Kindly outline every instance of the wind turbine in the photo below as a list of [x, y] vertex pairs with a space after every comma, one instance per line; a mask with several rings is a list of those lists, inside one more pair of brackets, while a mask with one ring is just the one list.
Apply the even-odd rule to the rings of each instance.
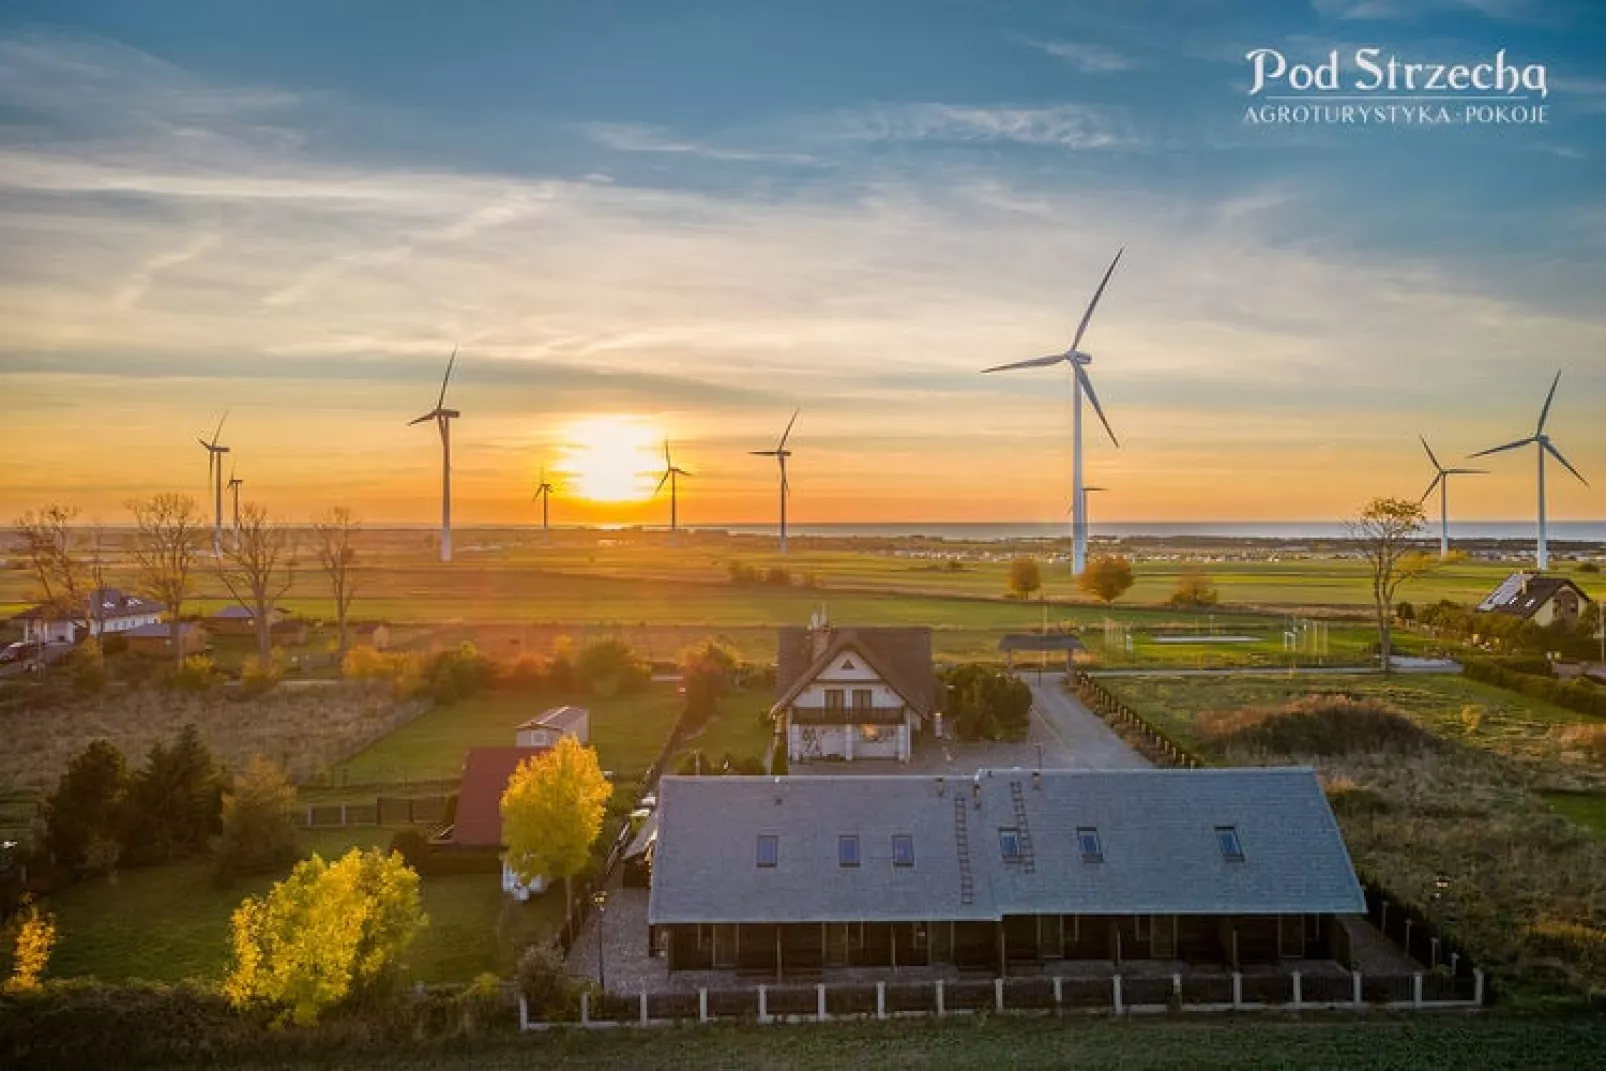
[[1542, 571], [1548, 567], [1546, 508], [1545, 458], [1547, 451], [1587, 487], [1588, 483], [1554, 446], [1543, 430], [1562, 373], [1558, 369], [1540, 415], [1535, 433], [1531, 436], [1469, 455], [1475, 457], [1493, 454], [1533, 444], [1537, 446], [1538, 531], [1537, 552], [1537, 567]]
[[1087, 521], [1090, 531], [1090, 519], [1088, 507], [1088, 496], [1096, 492], [1105, 492], [1108, 488], [1100, 486], [1085, 486], [1083, 490], [1080, 510], [1076, 510], [1074, 502], [1072, 508], [1067, 510], [1067, 513], [1076, 512]]
[[554, 489], [553, 485], [546, 480], [544, 465], [541, 470], [538, 484], [531, 501], [542, 500], [542, 520], [543, 542], [549, 537], [549, 510], [550, 496]]
[[222, 557], [222, 482], [221, 455], [229, 452], [229, 447], [218, 445], [221, 430], [229, 411], [225, 411], [210, 441], [203, 438], [198, 438], [199, 443], [208, 451], [209, 467], [208, 480], [213, 484], [215, 501], [215, 515], [213, 551], [215, 557]]
[[1436, 487], [1440, 490], [1441, 504], [1441, 559], [1449, 556], [1447, 496], [1449, 477], [1453, 475], [1468, 474], [1484, 474], [1487, 470], [1457, 468], [1448, 470], [1441, 465], [1423, 436], [1418, 436], [1436, 472], [1435, 477], [1418, 501], [1424, 503]]
[[450, 501], [450, 421], [461, 416], [460, 411], [444, 408], [444, 401], [457, 350], [454, 346], [445, 374], [436, 407], [425, 414], [409, 422], [409, 427], [432, 419], [436, 421], [441, 438], [443, 467], [442, 478], [442, 505], [441, 560], [448, 563], [451, 559]]
[[[668, 439], [664, 443], [666, 467], [654, 492], [654, 496], [661, 490], [665, 482], [669, 483], [671, 490], [671, 544], [674, 543], [678, 529], [678, 476], [692, 476], [693, 474], [674, 465], [671, 457]], [[784, 494], [783, 496], [783, 517], [784, 515]], [[784, 473], [784, 458], [782, 464]]]
[[243, 483], [243, 479], [238, 478], [231, 462], [230, 477], [226, 486], [231, 491], [233, 500], [233, 533], [234, 546], [237, 552], [240, 545], [240, 527], [239, 488]]
[[754, 456], [774, 456], [778, 461], [780, 476], [780, 512], [779, 545], [780, 553], [785, 554], [787, 549], [786, 534], [786, 508], [789, 485], [786, 472], [787, 458], [791, 456], [791, 451], [784, 449], [787, 439], [801, 410], [796, 408], [775, 449], [766, 451], [749, 451]]
[[[1078, 348], [1098, 303], [1123, 253], [1123, 247], [1112, 261], [1084, 314], [1069, 348], [1061, 353], [983, 369], [984, 373], [1054, 365], [1063, 362], [1072, 368], [1073, 442], [1073, 503], [1084, 503], [1082, 424], [1082, 398], [1084, 391], [1113, 443], [1118, 449], [1119, 443], [1109, 425], [1085, 368], [1093, 360], [1091, 355]], [[1087, 526], [1084, 510], [1078, 510], [1073, 519], [1073, 575], [1080, 575], [1086, 566]]]

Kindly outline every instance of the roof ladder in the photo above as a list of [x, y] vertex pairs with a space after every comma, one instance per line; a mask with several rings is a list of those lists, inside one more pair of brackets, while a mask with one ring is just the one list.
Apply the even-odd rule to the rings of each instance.
[[960, 882], [960, 898], [962, 904], [971, 905], [974, 899], [974, 887], [968, 848], [966, 802], [962, 794], [956, 793], [954, 801], [955, 829]]
[[1024, 872], [1031, 873], [1035, 871], [1035, 859], [1026, 812], [1022, 784], [1018, 781], [1011, 781], [1012, 803], [1017, 826], [1020, 851], [1020, 862]]

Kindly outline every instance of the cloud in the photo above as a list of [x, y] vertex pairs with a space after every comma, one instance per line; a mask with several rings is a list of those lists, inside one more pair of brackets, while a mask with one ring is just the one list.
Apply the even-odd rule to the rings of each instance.
[[630, 153], [678, 154], [718, 161], [822, 166], [823, 161], [818, 157], [803, 153], [719, 146], [708, 142], [678, 136], [662, 127], [638, 123], [594, 122], [581, 125], [581, 130], [590, 140], [612, 150]]
[[1111, 49], [1098, 45], [1060, 40], [1026, 40], [1024, 43], [1067, 63], [1084, 73], [1093, 74], [1109, 74], [1131, 69], [1137, 65], [1133, 59]]
[[1114, 150], [1138, 148], [1145, 144], [1120, 109], [1070, 103], [1042, 106], [980, 105], [921, 103], [842, 112], [803, 121], [806, 133], [820, 138], [858, 144], [912, 142], [944, 144], [1003, 143], [1073, 150]]

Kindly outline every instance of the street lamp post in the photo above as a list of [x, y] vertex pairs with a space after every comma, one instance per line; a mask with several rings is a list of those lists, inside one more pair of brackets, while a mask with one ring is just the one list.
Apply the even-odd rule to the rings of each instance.
[[597, 911], [597, 920], [596, 933], [598, 976], [599, 989], [606, 993], [604, 950], [604, 931], [603, 926], [607, 894], [606, 890], [597, 890], [592, 897], [592, 901]]

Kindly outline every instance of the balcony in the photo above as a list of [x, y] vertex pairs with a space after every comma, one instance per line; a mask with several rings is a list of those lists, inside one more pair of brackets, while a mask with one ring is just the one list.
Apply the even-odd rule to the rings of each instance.
[[896, 725], [904, 723], [906, 711], [905, 706], [816, 706], [794, 705], [790, 708], [792, 723], [803, 725], [858, 725], [862, 724], [885, 725]]

